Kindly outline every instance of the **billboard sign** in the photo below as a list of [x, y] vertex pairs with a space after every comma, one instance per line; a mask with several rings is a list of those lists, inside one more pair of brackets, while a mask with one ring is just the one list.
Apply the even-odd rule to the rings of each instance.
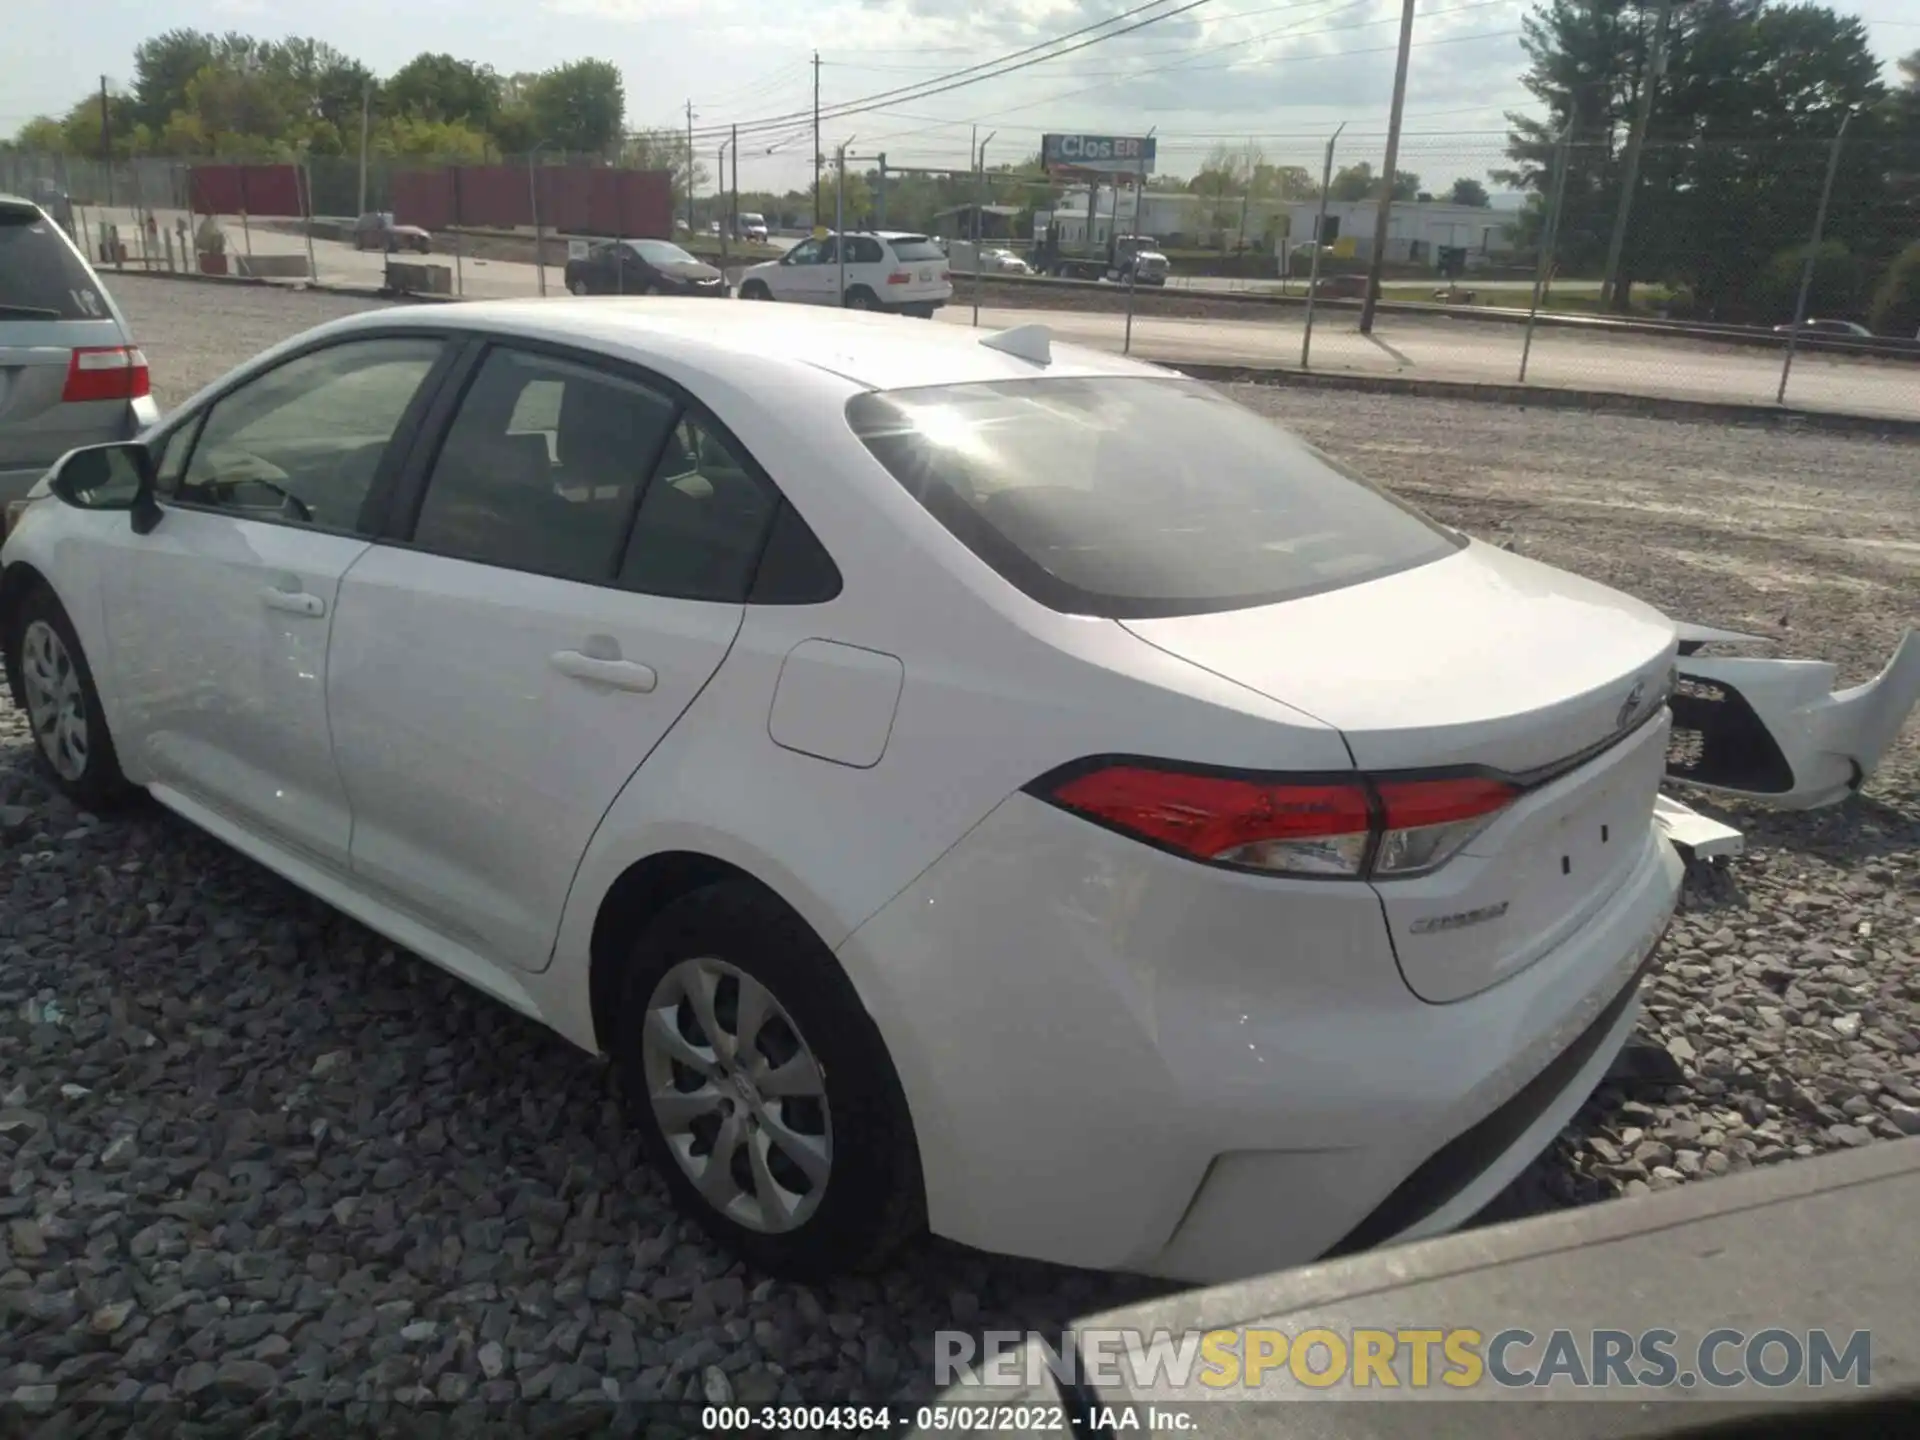
[[1154, 137], [1130, 137], [1075, 134], [1045, 134], [1042, 140], [1042, 163], [1047, 167], [1130, 174], [1155, 173], [1156, 141]]

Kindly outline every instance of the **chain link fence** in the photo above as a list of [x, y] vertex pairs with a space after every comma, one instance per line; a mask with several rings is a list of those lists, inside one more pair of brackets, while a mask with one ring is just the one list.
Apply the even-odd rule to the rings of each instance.
[[[1920, 160], [1877, 134], [1846, 135], [1792, 142], [1649, 139], [1629, 196], [1621, 138], [1540, 133], [1517, 145], [1504, 135], [1406, 134], [1382, 236], [1379, 200], [1382, 136], [1305, 137], [1273, 163], [1199, 166], [1197, 178], [1055, 176], [1007, 168], [991, 142], [959, 162], [920, 166], [869, 154], [825, 157], [817, 213], [811, 193], [755, 201], [777, 233], [773, 245], [744, 238], [735, 222], [740, 199], [704, 180], [690, 198], [673, 178], [545, 152], [487, 162], [319, 157], [281, 166], [233, 166], [160, 156], [108, 164], [69, 156], [0, 152], [0, 188], [47, 202], [100, 264], [394, 287], [489, 298], [557, 292], [568, 257], [599, 236], [672, 238], [730, 271], [778, 255], [781, 238], [831, 226], [924, 231], [947, 242], [957, 309], [979, 324], [1021, 310], [1125, 313], [1095, 340], [1153, 357], [1635, 393], [1920, 416]], [[416, 238], [359, 222], [369, 212], [426, 232]], [[1132, 260], [1149, 249], [1167, 259], [1164, 276]], [[1371, 276], [1375, 311], [1361, 326]]]

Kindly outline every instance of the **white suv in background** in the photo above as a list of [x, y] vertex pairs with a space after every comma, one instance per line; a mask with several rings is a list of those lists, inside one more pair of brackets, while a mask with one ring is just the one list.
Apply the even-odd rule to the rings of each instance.
[[745, 268], [737, 292], [741, 299], [794, 302], [930, 316], [951, 299], [953, 293], [947, 256], [932, 239], [922, 234], [898, 232], [849, 232], [843, 236], [831, 234], [802, 241], [779, 259]]

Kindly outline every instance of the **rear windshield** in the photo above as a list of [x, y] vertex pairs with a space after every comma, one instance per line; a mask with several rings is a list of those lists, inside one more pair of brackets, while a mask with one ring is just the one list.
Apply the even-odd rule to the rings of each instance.
[[15, 206], [0, 206], [0, 321], [105, 319], [111, 317], [97, 283], [50, 221], [35, 211]]
[[940, 248], [926, 237], [893, 237], [889, 242], [897, 258], [905, 263], [946, 258]]
[[1273, 603], [1368, 581], [1440, 558], [1465, 543], [1307, 444], [1201, 382], [1096, 377], [1049, 378], [870, 393], [849, 402], [849, 423], [868, 449], [933, 516], [987, 564], [1033, 599], [1057, 611], [1122, 619], [1205, 613]]

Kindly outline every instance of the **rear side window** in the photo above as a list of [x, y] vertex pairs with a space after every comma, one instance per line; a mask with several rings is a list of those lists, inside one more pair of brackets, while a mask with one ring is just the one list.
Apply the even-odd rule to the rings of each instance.
[[446, 556], [586, 583], [611, 585], [634, 501], [673, 423], [674, 400], [622, 377], [561, 360], [502, 347], [490, 351], [467, 393], [434, 463], [413, 535], [413, 544]]
[[869, 393], [849, 402], [848, 421], [865, 446], [936, 519], [993, 569], [1033, 599], [1057, 611], [1122, 619], [1205, 613], [1269, 604], [1364, 582], [1435, 560], [1465, 543], [1297, 438], [1202, 383], [1179, 379], [1051, 378]]
[[35, 210], [14, 206], [0, 206], [0, 321], [109, 319], [111, 314], [99, 286], [54, 225]]
[[850, 258], [854, 263], [881, 263], [884, 259], [884, 254], [878, 241], [868, 237], [852, 237], [849, 242]]
[[890, 242], [897, 258], [903, 262], [913, 262], [944, 259], [944, 254], [930, 239], [920, 236], [894, 237]]
[[663, 597], [735, 603], [745, 602], [781, 498], [717, 429], [689, 411], [675, 425], [643, 497], [620, 573], [623, 585]]

